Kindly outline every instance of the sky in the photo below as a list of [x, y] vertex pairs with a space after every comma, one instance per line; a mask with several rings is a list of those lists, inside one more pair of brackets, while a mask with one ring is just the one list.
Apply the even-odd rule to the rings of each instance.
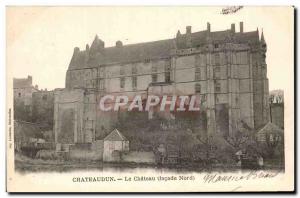
[[232, 23], [236, 23], [236, 31], [239, 31], [239, 22], [244, 21], [244, 32], [255, 31], [258, 27], [259, 33], [263, 30], [268, 49], [266, 58], [270, 90], [279, 89], [286, 89], [290, 84], [285, 82], [293, 76], [293, 53], [294, 47], [293, 32], [293, 9], [289, 7], [245, 7], [233, 14], [224, 15], [220, 14], [222, 7], [105, 7], [15, 7], [11, 6], [6, 9], [6, 51], [7, 75], [18, 78], [25, 78], [30, 74], [33, 78], [33, 85], [37, 84], [39, 88], [51, 90], [55, 88], [63, 88], [65, 84], [65, 75], [75, 47], [85, 49], [86, 44], [91, 44], [96, 34], [104, 41], [106, 47], [114, 46], [116, 41], [121, 40], [123, 45], [135, 43], [174, 38], [179, 29], [183, 34], [187, 25], [192, 26], [192, 32], [206, 30], [206, 23], [210, 22], [212, 31], [229, 29]]

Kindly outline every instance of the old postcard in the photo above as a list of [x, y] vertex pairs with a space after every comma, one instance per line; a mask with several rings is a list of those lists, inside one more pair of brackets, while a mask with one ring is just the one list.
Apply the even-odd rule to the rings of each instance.
[[6, 11], [7, 117], [7, 192], [233, 192], [251, 192], [294, 191], [294, 10], [293, 6], [277, 7], [255, 7], [239, 6], [217, 7], [128, 7], [103, 7], [97, 6], [79, 7], [51, 7], [7, 6]]

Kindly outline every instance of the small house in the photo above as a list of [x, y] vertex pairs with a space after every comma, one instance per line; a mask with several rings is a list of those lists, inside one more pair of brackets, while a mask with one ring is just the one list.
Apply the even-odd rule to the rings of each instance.
[[284, 133], [282, 129], [276, 125], [270, 122], [269, 122], [257, 132], [256, 137], [257, 141], [260, 142], [281, 142], [283, 137]]
[[129, 150], [129, 140], [120, 132], [116, 129], [114, 129], [111, 133], [104, 138], [103, 158], [103, 161], [121, 161], [122, 157], [122, 153], [130, 151]]

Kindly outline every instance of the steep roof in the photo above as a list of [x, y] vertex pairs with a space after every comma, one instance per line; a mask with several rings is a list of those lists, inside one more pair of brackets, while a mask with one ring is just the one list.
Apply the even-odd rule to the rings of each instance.
[[[86, 50], [80, 51], [78, 47], [74, 49], [74, 53], [69, 66], [69, 70], [76, 69], [92, 67], [96, 67], [100, 65], [119, 63], [139, 61], [149, 59], [161, 58], [165, 58], [170, 57], [170, 53], [173, 48], [182, 49], [192, 47], [198, 47], [203, 45], [208, 42], [208, 39], [213, 42], [218, 41], [225, 41], [233, 36], [236, 42], [254, 42], [259, 41], [258, 31], [248, 32], [238, 32], [234, 33], [230, 30], [211, 32], [205, 31], [201, 31], [188, 34], [180, 34], [180, 32], [177, 34], [176, 38], [135, 44], [123, 45], [119, 41], [119, 46], [110, 47], [104, 48], [104, 42], [96, 36], [90, 49], [87, 44]], [[189, 38], [191, 42], [191, 46], [188, 46], [187, 41]]]
[[104, 141], [128, 141], [128, 139], [116, 129], [114, 129], [111, 133], [104, 138]]
[[278, 126], [270, 122], [267, 123], [267, 124], [260, 129], [257, 133], [257, 135], [265, 134], [268, 133], [272, 133], [283, 134], [283, 130]]

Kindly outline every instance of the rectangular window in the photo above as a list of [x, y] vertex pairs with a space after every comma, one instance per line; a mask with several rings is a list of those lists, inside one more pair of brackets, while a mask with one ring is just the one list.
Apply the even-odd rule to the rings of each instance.
[[155, 62], [153, 62], [151, 70], [152, 70], [152, 73], [157, 73], [157, 65], [155, 65]]
[[115, 148], [115, 146], [113, 142], [109, 142], [109, 150], [114, 150]]
[[137, 74], [137, 68], [136, 64], [133, 64], [132, 67], [132, 73], [133, 75]]
[[120, 88], [124, 88], [125, 86], [125, 78], [123, 77], [121, 78], [120, 79]]
[[154, 63], [153, 61], [151, 70], [152, 72], [152, 81], [153, 83], [157, 82], [158, 77], [157, 76], [157, 66], [155, 61]]
[[195, 93], [201, 93], [201, 85], [198, 83], [196, 83], [195, 86]]
[[171, 81], [170, 76], [170, 72], [165, 72], [165, 82], [170, 82]]
[[121, 76], [125, 74], [124, 68], [123, 68], [121, 64], [120, 70], [120, 74]]
[[220, 67], [216, 67], [213, 69], [214, 77], [215, 78], [220, 78]]
[[99, 82], [99, 89], [102, 90], [104, 89], [104, 80], [100, 79]]
[[197, 81], [201, 80], [201, 75], [200, 68], [198, 67], [196, 67], [195, 76], [195, 80]]
[[138, 77], [134, 76], [132, 78], [132, 85], [133, 89], [136, 89], [137, 85], [137, 78]]
[[201, 60], [200, 55], [196, 55], [198, 56], [195, 56], [195, 63], [196, 67], [200, 66], [201, 64]]
[[165, 62], [165, 82], [170, 82], [171, 80], [171, 64], [170, 60], [169, 60]]
[[153, 83], [157, 82], [157, 74], [152, 74], [152, 81]]
[[218, 82], [216, 82], [215, 85], [215, 92], [220, 92], [221, 90], [221, 84]]
[[226, 55], [226, 62], [227, 64], [230, 63], [230, 54], [228, 52]]
[[220, 57], [219, 53], [216, 53], [214, 57], [215, 61], [215, 65], [220, 65]]

